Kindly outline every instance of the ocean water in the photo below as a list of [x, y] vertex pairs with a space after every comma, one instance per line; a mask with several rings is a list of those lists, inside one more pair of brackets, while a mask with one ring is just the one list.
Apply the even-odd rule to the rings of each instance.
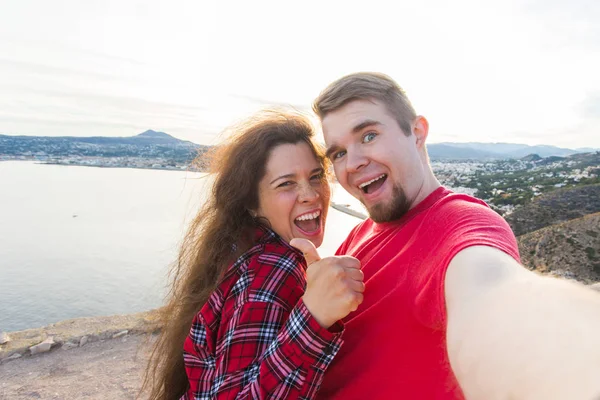
[[[46, 165], [22, 161], [0, 161], [0, 331], [12, 331], [37, 327], [69, 318], [139, 312], [162, 305], [168, 267], [175, 259], [178, 247], [188, 222], [203, 200], [209, 181], [203, 174], [172, 171]], [[321, 255], [331, 255], [359, 220], [330, 208], [324, 244], [320, 248]], [[339, 187], [333, 186], [333, 201], [356, 205], [355, 200]]]

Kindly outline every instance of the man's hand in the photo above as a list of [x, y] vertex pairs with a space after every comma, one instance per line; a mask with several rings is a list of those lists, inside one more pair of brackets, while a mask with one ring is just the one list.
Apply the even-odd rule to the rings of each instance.
[[360, 268], [360, 263], [356, 258], [348, 256], [334, 256], [321, 259], [313, 243], [305, 239], [293, 239], [289, 244], [302, 252], [307, 262], [307, 287], [303, 299], [306, 306], [312, 315], [322, 327], [327, 329], [337, 321], [343, 318], [356, 309], [362, 303], [365, 286], [363, 282], [363, 274]]

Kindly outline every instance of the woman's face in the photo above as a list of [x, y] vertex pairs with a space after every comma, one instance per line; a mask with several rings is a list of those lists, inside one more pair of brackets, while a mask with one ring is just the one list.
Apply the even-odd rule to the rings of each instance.
[[311, 240], [317, 248], [323, 241], [325, 223], [330, 199], [330, 189], [322, 166], [315, 157], [310, 148], [306, 143], [301, 142], [296, 144], [282, 144], [273, 149], [267, 162], [265, 175], [259, 183], [259, 207], [256, 211], [258, 216], [266, 218], [275, 232], [288, 242], [294, 238], [305, 238]]

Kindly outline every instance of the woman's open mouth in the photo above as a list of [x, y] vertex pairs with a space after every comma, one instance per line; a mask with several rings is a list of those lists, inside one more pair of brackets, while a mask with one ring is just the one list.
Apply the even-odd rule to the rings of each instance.
[[306, 213], [298, 217], [294, 221], [294, 223], [298, 228], [301, 232], [307, 235], [312, 235], [316, 234], [320, 232], [321, 224], [320, 225], [321, 217], [321, 211], [317, 209], [317, 211]]
[[362, 190], [364, 194], [369, 194], [373, 193], [381, 187], [386, 180], [387, 178], [387, 174], [381, 174], [381, 175], [368, 181], [363, 183], [358, 186], [360, 190]]

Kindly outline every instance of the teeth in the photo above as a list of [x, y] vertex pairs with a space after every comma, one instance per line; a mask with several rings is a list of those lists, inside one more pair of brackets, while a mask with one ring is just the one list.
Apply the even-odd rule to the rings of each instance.
[[386, 176], [387, 175], [383, 174], [371, 180], [361, 184], [360, 186], [359, 184], [359, 188], [362, 189], [372, 183]]
[[295, 219], [298, 220], [309, 220], [314, 219], [320, 216], [321, 212], [320, 211], [316, 211], [316, 212], [305, 214]]

